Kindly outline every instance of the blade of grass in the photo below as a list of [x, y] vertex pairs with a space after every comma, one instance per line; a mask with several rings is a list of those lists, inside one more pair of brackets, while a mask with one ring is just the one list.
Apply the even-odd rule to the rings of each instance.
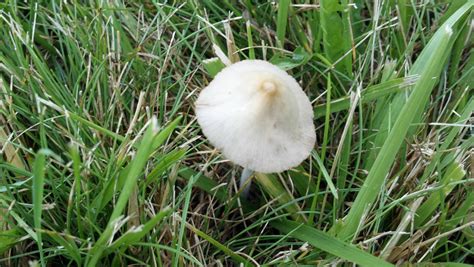
[[155, 167], [148, 175], [146, 179], [146, 183], [144, 183], [144, 186], [146, 186], [153, 182], [157, 182], [157, 181], [166, 170], [180, 160], [185, 157], [187, 152], [187, 148], [183, 148], [181, 149], [176, 149], [170, 152], [163, 156]]
[[78, 266], [81, 266], [82, 262], [81, 258], [80, 251], [75, 242], [74, 237], [56, 232], [52, 231], [43, 231], [43, 232], [62, 246], [68, 251], [68, 255], [75, 261]]
[[74, 201], [73, 202], [71, 198], [71, 204], [68, 204], [67, 223], [67, 228], [69, 233], [73, 233], [70, 229], [71, 222], [72, 204], [75, 203], [75, 208], [77, 223], [78, 230], [81, 237], [84, 232], [83, 228], [83, 224], [81, 221], [81, 213], [80, 209], [81, 199], [81, 191], [82, 183], [80, 166], [81, 166], [80, 158], [78, 148], [74, 145], [70, 145], [70, 156], [72, 160], [74, 180], [74, 186], [72, 189]]
[[[3, 154], [4, 154], [6, 158], [6, 162], [10, 163], [13, 166], [24, 169], [25, 168], [20, 156], [19, 155], [15, 149], [13, 145], [8, 142], [7, 143], [8, 137], [8, 135], [6, 131], [7, 124], [1, 115], [0, 116], [0, 143], [3, 144]], [[2, 85], [2, 81], [0, 78], [0, 88]], [[0, 108], [2, 104], [0, 99]]]
[[[167, 251], [172, 253], [176, 253], [180, 254], [180, 256], [188, 260], [190, 264], [191, 263], [196, 264], [192, 266], [206, 266], [195, 257], [195, 255], [192, 255], [188, 253], [181, 251], [179, 251], [171, 247], [159, 244], [153, 243], [137, 242], [136, 245], [146, 247], [144, 248], [152, 247], [157, 249], [157, 251]], [[157, 265], [160, 266], [167, 266], [165, 265]], [[161, 264], [161, 262], [158, 263]]]
[[86, 266], [96, 266], [106, 247], [106, 243], [112, 235], [116, 223], [126, 206], [130, 195], [133, 189], [136, 185], [141, 172], [148, 160], [150, 155], [153, 151], [150, 149], [152, 148], [158, 133], [157, 119], [153, 118], [150, 122], [137, 151], [137, 154], [131, 163], [130, 168], [127, 173], [125, 182], [123, 186], [119, 197], [110, 217], [106, 228], [91, 249], [86, 260]]
[[207, 241], [221, 251], [236, 261], [242, 264], [244, 264], [244, 266], [256, 266], [250, 262], [246, 259], [241, 256], [230, 249], [213, 238], [202, 231], [198, 229], [189, 223], [185, 222], [186, 227], [199, 236]]
[[432, 67], [440, 65], [449, 49], [449, 44], [451, 43], [452, 29], [448, 27], [444, 27], [439, 30], [442, 37], [437, 44], [436, 49], [429, 59], [427, 64], [421, 73], [419, 81], [416, 84], [407, 102], [403, 107], [393, 127], [383, 145], [365, 181], [357, 195], [356, 199], [344, 221], [344, 223], [337, 235], [340, 239], [345, 240], [353, 238], [356, 233], [364, 212], [368, 207], [372, 206], [377, 197], [383, 183], [403, 142], [412, 122], [420, 107], [424, 107], [428, 99], [434, 84], [432, 83], [433, 77], [438, 77], [441, 70], [437, 67]]
[[327, 80], [327, 88], [325, 110], [325, 119], [323, 141], [321, 147], [321, 155], [322, 159], [319, 158], [317, 152], [313, 153], [320, 171], [319, 171], [316, 183], [317, 184], [315, 188], [314, 195], [310, 208], [311, 213], [309, 214], [308, 221], [308, 225], [313, 225], [319, 193], [320, 187], [321, 177], [325, 171], [325, 180], [329, 180], [328, 186], [329, 184], [332, 194], [336, 191], [333, 184], [331, 188], [331, 179], [326, 177], [328, 174], [324, 166], [324, 161], [326, 157], [326, 151], [329, 140], [330, 117], [332, 88], [331, 73], [329, 73]]
[[431, 217], [433, 213], [441, 203], [444, 199], [451, 191], [454, 187], [453, 185], [449, 186], [447, 184], [461, 180], [465, 176], [466, 172], [462, 166], [459, 162], [453, 162], [447, 169], [443, 177], [439, 182], [440, 183], [445, 186], [439, 193], [435, 193], [430, 195], [428, 199], [424, 202], [416, 212], [417, 216], [415, 218], [414, 223], [415, 227], [419, 228]]
[[33, 172], [32, 195], [33, 193], [33, 204], [34, 224], [36, 232], [38, 249], [39, 250], [41, 266], [45, 266], [43, 246], [42, 242], [41, 227], [43, 203], [43, 198], [45, 173], [46, 157], [52, 151], [45, 149], [40, 149], [37, 154], [34, 165]]
[[166, 207], [143, 225], [141, 225], [135, 229], [131, 229], [125, 233], [112, 243], [104, 252], [105, 255], [121, 247], [125, 248], [137, 242], [141, 239], [152, 230], [155, 226], [172, 212], [172, 208]]
[[[128, 174], [128, 170], [132, 167], [130, 163], [119, 175], [118, 181], [112, 180], [108, 181], [108, 182], [104, 189], [104, 192], [98, 195], [94, 201], [94, 206], [98, 208], [98, 211], [102, 210], [106, 205], [106, 204], [112, 200], [114, 193], [114, 188], [122, 188], [125, 183], [127, 179]], [[178, 115], [178, 117], [168, 124], [165, 128], [160, 131], [156, 137], [155, 137], [151, 146], [151, 152], [155, 150], [165, 142], [180, 122], [182, 117]], [[135, 143], [134, 146], [135, 148], [141, 145]]]
[[225, 187], [220, 187], [218, 183], [210, 178], [203, 175], [191, 169], [187, 168], [180, 170], [179, 175], [187, 181], [189, 181], [194, 175], [199, 174], [196, 181], [194, 185], [202, 190], [203, 190], [214, 196], [218, 200], [221, 202], [225, 202], [226, 201], [228, 197], [228, 193]]
[[[463, 127], [452, 127], [445, 139], [443, 141], [436, 150], [432, 158], [428, 167], [424, 171], [423, 175], [420, 179], [420, 183], [424, 183], [433, 172], [440, 162], [443, 156], [446, 157], [445, 152], [453, 142], [459, 134]], [[474, 109], [474, 96], [472, 96], [468, 102], [464, 109], [459, 116], [455, 115], [455, 119], [454, 119], [453, 123], [463, 124], [467, 122], [471, 117], [472, 112]]]
[[[416, 76], [410, 76], [403, 78], [398, 78], [394, 79], [375, 85], [370, 86], [361, 92], [361, 99], [360, 97], [361, 104], [366, 104], [370, 102], [389, 95], [392, 94], [403, 91], [407, 89], [416, 82], [417, 79]], [[327, 112], [334, 113], [339, 111], [346, 110], [350, 108], [350, 96], [339, 98], [331, 101], [330, 109], [327, 111], [327, 103], [316, 105], [314, 109], [314, 115], [316, 119], [325, 116]]]
[[279, 203], [284, 204], [293, 203], [286, 207], [287, 210], [295, 220], [302, 221], [307, 221], [303, 214], [300, 214], [300, 207], [294, 202], [294, 198], [286, 191], [284, 187], [277, 178], [272, 175], [268, 174], [258, 173], [258, 171], [255, 175], [255, 181], [259, 183], [262, 187], [262, 189], [266, 191], [270, 196], [278, 200]]
[[291, 0], [280, 0], [278, 4], [277, 25], [276, 24], [277, 32], [277, 41], [278, 47], [282, 48], [284, 46], [285, 40], [286, 31], [289, 11]]
[[4, 253], [12, 247], [20, 240], [21, 236], [18, 230], [16, 229], [12, 229], [8, 230], [0, 231], [0, 254]]
[[[201, 174], [196, 174], [191, 177], [189, 181], [185, 190], [184, 208], [183, 209], [181, 217], [181, 222], [180, 227], [177, 238], [177, 243], [175, 238], [174, 242], [176, 242], [176, 248], [178, 252], [182, 250], [182, 244], [185, 232], [185, 228], [188, 214], [188, 212], [190, 205], [192, 189], [194, 184], [197, 180], [200, 175]], [[172, 266], [177, 267], [179, 263], [180, 256], [179, 254], [175, 254], [172, 261]]]
[[215, 77], [224, 67], [225, 69], [225, 65], [218, 57], [214, 57], [206, 60], [203, 60], [203, 65], [210, 77]]
[[316, 184], [314, 180], [311, 176], [310, 173], [306, 172], [301, 166], [294, 169], [287, 171], [289, 172], [289, 176], [295, 188], [300, 195], [303, 196], [309, 193], [314, 191], [316, 187]]
[[179, 171], [179, 176], [187, 182], [191, 180], [195, 176], [197, 177], [193, 185], [194, 186], [206, 192], [218, 201], [226, 205], [229, 209], [238, 208], [242, 208], [243, 213], [251, 212], [255, 211], [258, 207], [252, 202], [247, 200], [244, 198], [240, 198], [239, 195], [235, 195], [229, 199], [229, 194], [226, 187], [218, 183], [210, 178], [205, 176], [201, 173], [195, 171], [189, 168], [184, 168]]
[[[17, 223], [17, 226], [24, 231], [36, 242], [38, 242], [37, 232], [29, 226], [21, 216], [14, 211], [12, 209], [10, 212], [9, 210], [9, 215], [13, 218], [14, 218]], [[4, 206], [8, 206], [4, 200], [0, 198], [0, 204], [2, 204]]]
[[248, 43], [249, 55], [249, 59], [254, 60], [252, 59], [256, 59], [255, 55], [255, 51], [253, 45], [254, 47], [253, 41], [252, 30], [251, 26], [250, 21], [248, 21], [246, 22], [247, 36]]
[[338, 195], [337, 190], [333, 183], [331, 178], [324, 165], [321, 159], [314, 150], [311, 154], [313, 158], [317, 163], [324, 178], [330, 189], [331, 193], [335, 199], [338, 199]]
[[335, 66], [337, 70], [350, 74], [352, 73], [351, 64], [352, 59], [349, 55], [343, 56], [346, 52], [352, 50], [351, 45], [350, 34], [346, 34], [350, 29], [344, 29], [344, 24], [339, 12], [346, 12], [344, 9], [349, 7], [343, 7], [338, 1], [328, 0], [320, 0], [320, 23], [323, 36], [323, 45], [326, 58], [333, 64], [343, 57], [344, 57], [340, 63]]
[[[438, 45], [445, 42], [445, 29], [448, 28], [452, 30], [458, 23], [462, 21], [471, 8], [474, 2], [471, 1], [466, 3], [462, 6], [446, 20], [446, 21], [434, 34], [429, 42], [424, 48], [410, 70], [408, 75], [421, 75], [424, 70], [429, 66], [432, 68], [437, 68], [439, 73], [441, 71], [452, 49], [440, 51]], [[407, 96], [412, 92], [399, 92], [390, 103], [388, 108], [386, 103], [381, 103], [384, 105], [380, 108], [384, 113], [379, 115], [381, 116], [380, 125], [374, 125], [378, 130], [373, 146], [376, 149], [372, 149], [367, 161], [366, 168], [370, 169], [373, 162], [375, 162], [375, 158], [379, 152], [379, 148], [383, 145], [389, 133], [394, 127], [394, 118], [398, 117], [407, 101]], [[414, 110], [415, 114], [413, 121], [415, 122], [419, 122], [423, 112], [425, 105], [419, 105], [419, 108]], [[441, 55], [437, 66], [430, 66], [430, 59], [435, 55]], [[438, 79], [426, 80], [426, 87], [432, 87], [437, 83]], [[451, 48], [455, 40], [454, 38], [450, 38], [449, 48], [450, 46]], [[411, 133], [417, 128], [413, 127], [409, 132]]]
[[366, 252], [350, 244], [345, 243], [336, 238], [331, 236], [324, 232], [303, 224], [297, 222], [286, 220], [279, 220], [277, 221], [273, 221], [269, 224], [280, 231], [303, 241], [307, 242], [316, 248], [320, 249], [338, 257], [363, 266], [393, 266], [393, 265]]
[[63, 113], [66, 117], [69, 117], [91, 128], [96, 130], [101, 133], [120, 141], [124, 141], [125, 139], [126, 138], [116, 133], [98, 125], [90, 121], [85, 119], [73, 112], [71, 112], [58, 106], [50, 101], [46, 100], [43, 99], [38, 97], [38, 101], [45, 105], [54, 109], [59, 112]]
[[[471, 210], [473, 203], [474, 205], [474, 191], [468, 191], [465, 198], [459, 207], [457, 208], [455, 213], [448, 219], [446, 221], [440, 232], [447, 232], [452, 230], [456, 228], [456, 226], [460, 224], [466, 217], [470, 215], [470, 208]], [[445, 242], [448, 238], [449, 237], [443, 237], [438, 243], [436, 247], [437, 248], [433, 250], [434, 253], [438, 249], [442, 247]]]

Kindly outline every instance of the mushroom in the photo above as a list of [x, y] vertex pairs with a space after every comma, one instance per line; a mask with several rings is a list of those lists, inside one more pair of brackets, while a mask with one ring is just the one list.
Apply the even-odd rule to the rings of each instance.
[[282, 172], [298, 165], [309, 155], [315, 143], [315, 129], [313, 123], [313, 109], [308, 98], [294, 78], [276, 66], [268, 62], [260, 60], [244, 60], [226, 67], [216, 75], [214, 79], [200, 94], [196, 103], [197, 120], [210, 143], [220, 150], [227, 159], [247, 169], [263, 173]]

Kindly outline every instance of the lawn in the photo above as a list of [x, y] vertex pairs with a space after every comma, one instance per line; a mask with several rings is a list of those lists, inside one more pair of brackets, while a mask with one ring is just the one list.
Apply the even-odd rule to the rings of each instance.
[[[337, 265], [386, 266], [406, 264], [437, 264], [441, 266], [467, 266], [474, 261], [474, 143], [472, 114], [474, 109], [473, 0], [309, 1], [192, 0], [186, 1], [26, 1], [8, 0], [0, 3], [0, 266], [238, 266]], [[248, 195], [238, 184], [244, 168], [226, 159], [205, 136], [196, 117], [196, 101], [201, 92], [226, 65], [249, 59], [267, 60], [295, 78], [311, 102], [317, 141], [309, 156], [297, 167], [278, 173], [254, 173], [250, 175], [251, 186]]]

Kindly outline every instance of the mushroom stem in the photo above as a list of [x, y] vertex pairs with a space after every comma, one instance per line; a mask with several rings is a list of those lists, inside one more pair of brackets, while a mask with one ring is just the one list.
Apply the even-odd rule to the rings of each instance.
[[244, 168], [241, 175], [239, 187], [242, 192], [241, 195], [245, 198], [247, 198], [249, 194], [251, 184], [251, 180], [248, 179], [253, 175], [254, 171], [250, 169], [246, 168]]

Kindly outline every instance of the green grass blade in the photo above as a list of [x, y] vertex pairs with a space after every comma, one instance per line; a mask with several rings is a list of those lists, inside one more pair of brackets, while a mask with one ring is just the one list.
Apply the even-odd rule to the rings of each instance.
[[146, 179], [146, 183], [144, 185], [146, 186], [153, 182], [156, 182], [167, 169], [171, 166], [175, 164], [180, 160], [185, 157], [187, 152], [187, 148], [182, 148], [184, 149], [176, 149], [162, 156], [160, 160], [155, 167], [148, 175]]
[[[290, 235], [291, 225], [283, 232], [271, 226], [272, 221], [282, 218], [305, 225], [379, 258], [390, 249], [389, 262], [448, 265], [469, 263], [473, 233], [469, 226], [473, 201], [469, 164], [474, 140], [470, 126], [473, 108], [474, 66], [472, 27], [473, 0], [421, 1], [403, 0], [381, 1], [347, 0], [294, 1], [210, 0], [174, 1], [92, 1], [75, 1], [73, 5], [58, 1], [17, 1], [0, 1], [0, 265], [23, 266], [31, 259], [33, 265], [102, 266], [160, 266], [252, 265], [273, 266], [302, 265], [361, 265], [328, 252]], [[242, 168], [232, 163], [206, 138], [196, 119], [195, 102], [199, 94], [225, 65], [240, 58], [268, 60], [294, 77], [313, 105], [319, 159], [312, 157], [293, 169], [277, 174], [253, 177], [252, 190], [244, 197], [236, 187], [235, 180]], [[374, 177], [372, 166], [391, 131], [404, 135], [393, 126], [426, 68], [438, 69], [430, 80], [424, 79], [425, 89], [433, 88], [427, 101], [421, 101], [402, 143], [393, 161], [385, 157], [389, 170]], [[161, 131], [149, 141], [143, 140], [149, 121], [155, 115]], [[357, 222], [359, 231], [351, 242], [338, 234], [347, 224]], [[454, 32], [442, 56], [438, 52], [447, 25]], [[343, 217], [365, 202], [362, 219], [352, 215], [350, 222]], [[353, 202], [364, 190], [376, 196]], [[350, 106], [356, 91], [359, 105]], [[180, 122], [171, 123], [178, 114], [183, 117]], [[363, 185], [368, 174], [373, 183]], [[458, 162], [467, 174], [461, 177]], [[43, 164], [38, 151], [45, 151]], [[244, 111], [245, 105], [234, 108]]]
[[324, 178], [330, 189], [331, 193], [335, 199], [338, 199], [338, 195], [337, 190], [335, 186], [321, 159], [314, 150], [311, 155], [312, 155], [313, 159], [315, 159]]
[[[177, 243], [175, 238], [177, 252], [182, 250], [182, 244], [185, 233], [185, 229], [188, 213], [188, 212], [190, 205], [192, 191], [194, 183], [196, 182], [200, 174], [196, 174], [191, 177], [187, 185], [185, 192], [184, 207], [182, 211], [181, 218], [181, 222], [177, 238]], [[179, 262], [179, 258], [180, 258], [179, 254], [175, 254], [172, 261], [172, 266], [177, 267]]]
[[[368, 103], [395, 93], [403, 91], [409, 88], [415, 83], [417, 79], [416, 76], [410, 76], [403, 78], [398, 78], [367, 87], [366, 89], [361, 92], [361, 96], [360, 101], [363, 105]], [[349, 95], [341, 98], [331, 101], [329, 113], [333, 113], [349, 109], [351, 104]], [[314, 110], [314, 114], [315, 118], [325, 117], [327, 110], [327, 104], [323, 103], [315, 106]]]
[[152, 152], [153, 151], [157, 149], [168, 139], [171, 134], [181, 122], [182, 116], [178, 116], [172, 121], [163, 129], [159, 131], [159, 132], [153, 140], [151, 148]]
[[16, 229], [12, 229], [8, 230], [0, 231], [0, 254], [4, 253], [12, 247], [20, 240], [21, 236], [18, 230]]
[[216, 57], [205, 60], [202, 61], [203, 65], [210, 77], [215, 77], [224, 67], [225, 69], [225, 64], [218, 58]]
[[166, 207], [157, 214], [143, 225], [141, 225], [135, 229], [131, 229], [125, 233], [112, 243], [104, 252], [106, 254], [111, 252], [114, 250], [118, 249], [122, 246], [127, 246], [132, 245], [137, 242], [150, 232], [158, 223], [171, 214], [172, 208]]
[[264, 190], [271, 196], [275, 199], [278, 199], [279, 204], [285, 204], [292, 203], [286, 206], [287, 210], [295, 220], [302, 221], [306, 221], [303, 214], [299, 214], [300, 208], [294, 200], [294, 198], [286, 191], [284, 187], [276, 177], [270, 174], [255, 173], [255, 181], [260, 184], [263, 190]]
[[[464, 220], [465, 220], [468, 215], [469, 217], [471, 213], [470, 211], [472, 207], [473, 204], [474, 206], [474, 190], [473, 192], [472, 190], [467, 192], [465, 197], [459, 207], [457, 207], [456, 212], [450, 217], [446, 220], [445, 224], [441, 227], [441, 232], [446, 232], [452, 230]], [[436, 250], [443, 247], [448, 237], [443, 237], [437, 245], [437, 249], [432, 250], [434, 251], [432, 252], [436, 252]]]
[[[424, 171], [423, 175], [420, 179], [421, 183], [425, 182], [435, 169], [443, 156], [446, 157], [445, 152], [453, 142], [456, 137], [461, 133], [462, 127], [452, 127], [445, 139], [443, 141], [436, 150], [434, 155], [433, 155], [430, 163], [428, 167]], [[456, 115], [452, 123], [465, 124], [471, 117], [472, 112], [474, 109], [474, 96], [472, 96], [468, 102], [464, 109], [459, 116]]]
[[365, 211], [368, 207], [372, 206], [377, 197], [379, 192], [401, 146], [412, 122], [420, 107], [424, 107], [428, 99], [434, 84], [432, 83], [433, 77], [437, 77], [441, 74], [439, 68], [432, 66], [439, 66], [448, 52], [451, 41], [452, 31], [448, 26], [439, 30], [442, 37], [437, 44], [436, 49], [429, 59], [428, 63], [423, 70], [407, 102], [403, 107], [393, 127], [383, 145], [374, 163], [347, 216], [344, 220], [344, 224], [337, 236], [343, 240], [351, 239], [355, 234]]
[[256, 265], [250, 263], [249, 261], [233, 251], [210, 236], [188, 223], [186, 223], [186, 226], [193, 232], [197, 235], [204, 239], [224, 253], [226, 254], [236, 261], [240, 263], [244, 264], [244, 266], [254, 266]]
[[[352, 59], [350, 55], [344, 55], [351, 50], [351, 36], [348, 34], [349, 30], [344, 28], [344, 24], [340, 15], [338, 14], [341, 12], [348, 12], [343, 10], [349, 8], [346, 6], [342, 6], [339, 1], [327, 0], [320, 0], [320, 22], [323, 39], [323, 45], [325, 54], [330, 63], [335, 66], [337, 70], [350, 74], [352, 73], [351, 64]], [[336, 62], [342, 62], [342, 64], [336, 64]]]
[[290, 6], [291, 0], [280, 0], [278, 4], [277, 25], [277, 42], [279, 47], [283, 47], [283, 46], [285, 42], [285, 38], [287, 25]]
[[187, 181], [189, 181], [193, 176], [197, 175], [197, 180], [196, 180], [194, 185], [198, 188], [207, 192], [211, 195], [216, 197], [216, 199], [222, 202], [226, 201], [228, 197], [228, 193], [225, 187], [218, 187], [219, 185], [218, 183], [210, 178], [203, 175], [191, 169], [187, 168], [185, 168], [180, 171], [179, 175]]
[[290, 56], [275, 54], [270, 60], [271, 63], [286, 71], [303, 65], [307, 63], [312, 57], [312, 55], [307, 52], [307, 51], [302, 48], [304, 47], [297, 47]]
[[326, 233], [309, 226], [297, 222], [286, 220], [279, 220], [277, 221], [273, 221], [269, 224], [280, 231], [303, 241], [307, 242], [316, 248], [320, 249], [343, 259], [362, 266], [393, 266], [393, 265], [362, 250], [350, 244], [345, 243], [334, 237], [329, 235]]
[[78, 266], [82, 266], [81, 254], [80, 256], [80, 251], [75, 242], [74, 237], [60, 233], [51, 231], [44, 231], [44, 234], [48, 235], [49, 237], [62, 246], [67, 250], [69, 256], [75, 261]]
[[81, 198], [82, 177], [81, 176], [81, 162], [78, 149], [75, 145], [71, 145], [69, 153], [72, 160], [74, 180], [74, 187], [70, 190], [73, 190], [73, 197], [74, 201], [68, 205], [68, 214], [67, 218], [68, 218], [67, 222], [68, 227], [67, 228], [70, 234], [71, 215], [73, 202], [75, 204], [75, 209], [77, 221], [77, 227], [81, 236], [84, 232], [81, 220], [81, 212], [80, 208]]
[[111, 236], [116, 223], [126, 206], [133, 189], [136, 185], [139, 177], [152, 152], [153, 145], [158, 132], [157, 119], [153, 118], [150, 123], [146, 132], [145, 133], [137, 151], [137, 153], [131, 164], [126, 176], [126, 180], [121, 190], [120, 195], [109, 219], [108, 225], [100, 237], [89, 252], [87, 264], [89, 266], [96, 266], [103, 252], [106, 248], [105, 244]]
[[444, 199], [452, 190], [454, 187], [454, 185], [447, 185], [450, 183], [455, 182], [461, 180], [465, 176], [466, 172], [463, 168], [459, 162], [453, 162], [447, 169], [443, 177], [439, 182], [446, 187], [438, 193], [431, 194], [425, 202], [418, 208], [416, 212], [417, 216], [415, 218], [414, 223], [415, 227], [419, 228], [424, 223], [432, 216], [434, 212]]
[[33, 174], [34, 174], [33, 179], [32, 189], [33, 197], [33, 204], [34, 224], [36, 231], [38, 249], [40, 254], [41, 265], [45, 267], [44, 254], [42, 240], [41, 227], [43, 203], [44, 182], [45, 176], [46, 155], [52, 152], [48, 151], [50, 150], [42, 149], [37, 154], [34, 165]]
[[[424, 70], [428, 67], [433, 68], [437, 68], [437, 72], [441, 71], [447, 59], [451, 52], [451, 47], [454, 43], [454, 38], [450, 38], [449, 49], [442, 51], [439, 50], [439, 44], [445, 42], [445, 29], [449, 28], [452, 31], [457, 24], [462, 21], [462, 20], [470, 10], [474, 3], [473, 1], [470, 1], [462, 6], [445, 21], [435, 33], [428, 44], [424, 48], [410, 70], [408, 75], [421, 75]], [[394, 128], [394, 118], [398, 117], [408, 98], [406, 92], [399, 92], [394, 98], [388, 106], [385, 102], [381, 108], [385, 112], [380, 115], [383, 119], [380, 120], [380, 125], [375, 125], [378, 129], [378, 133], [375, 139], [372, 151], [371, 152], [368, 158], [366, 168], [370, 168], [376, 157], [379, 152], [378, 148], [380, 148], [386, 140], [390, 130]], [[423, 111], [426, 105], [420, 105], [426, 103], [420, 103], [419, 108], [413, 111], [415, 112], [413, 122], [419, 122]], [[431, 87], [435, 85], [439, 79], [439, 75], [436, 75], [437, 79], [425, 80], [426, 87]], [[433, 56], [440, 56], [439, 60], [436, 66], [430, 65], [430, 61]], [[411, 133], [417, 128], [413, 127], [410, 131]]]
[[[122, 188], [127, 180], [128, 173], [131, 167], [131, 163], [125, 167], [125, 168], [120, 174], [117, 181], [113, 180], [109, 180], [103, 192], [98, 196], [94, 200], [94, 206], [98, 208], [99, 211], [103, 209], [106, 205], [108, 203], [112, 200], [114, 193], [114, 188]], [[179, 116], [171, 122], [164, 128], [155, 136], [152, 142], [150, 151], [153, 152], [166, 141], [179, 124], [182, 118], [183, 117]], [[141, 145], [134, 144], [134, 147], [137, 147]]]
[[74, 113], [67, 113], [71, 118], [88, 126], [91, 128], [96, 130], [102, 133], [120, 141], [123, 141], [125, 138], [122, 136], [116, 133], [98, 125], [90, 121], [85, 119]]
[[249, 59], [254, 60], [252, 59], [256, 59], [254, 45], [253, 41], [252, 30], [251, 25], [249, 21], [248, 20], [246, 24], [247, 36], [248, 43], [249, 55]]

